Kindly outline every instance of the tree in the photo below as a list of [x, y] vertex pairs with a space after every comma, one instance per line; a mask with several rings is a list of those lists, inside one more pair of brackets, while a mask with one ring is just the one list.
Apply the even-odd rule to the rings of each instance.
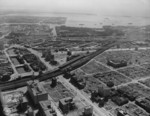
[[55, 52], [58, 52], [58, 49], [55, 49]]
[[86, 54], [89, 54], [89, 52], [88, 50]]
[[71, 50], [70, 52], [69, 50], [67, 53], [68, 56], [71, 56], [72, 54]]
[[110, 82], [107, 82], [107, 86], [111, 88], [115, 85], [114, 84], [112, 81], [108, 81]]

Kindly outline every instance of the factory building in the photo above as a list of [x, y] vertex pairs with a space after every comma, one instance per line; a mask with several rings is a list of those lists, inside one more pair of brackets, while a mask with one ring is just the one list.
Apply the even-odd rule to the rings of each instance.
[[38, 80], [33, 80], [35, 81], [29, 81], [27, 82], [27, 86], [28, 92], [30, 96], [33, 101], [33, 102], [35, 105], [39, 103], [39, 101], [49, 100], [48, 99], [48, 94], [45, 90], [44, 88]]

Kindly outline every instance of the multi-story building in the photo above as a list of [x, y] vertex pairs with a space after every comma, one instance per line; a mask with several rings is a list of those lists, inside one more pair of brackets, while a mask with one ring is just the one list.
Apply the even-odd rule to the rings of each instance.
[[59, 101], [59, 107], [64, 114], [66, 114], [75, 107], [75, 104], [72, 97], [66, 97], [68, 98], [64, 98]]
[[27, 82], [27, 86], [29, 94], [31, 97], [33, 101], [33, 102], [35, 105], [39, 103], [39, 101], [48, 100], [48, 94], [45, 90], [41, 83], [40, 84], [38, 80], [33, 80], [35, 81], [29, 81]]
[[57, 116], [57, 114], [55, 110], [53, 108], [51, 104], [51, 101], [49, 100], [45, 100], [47, 101], [40, 101], [39, 104], [39, 112], [40, 116]]

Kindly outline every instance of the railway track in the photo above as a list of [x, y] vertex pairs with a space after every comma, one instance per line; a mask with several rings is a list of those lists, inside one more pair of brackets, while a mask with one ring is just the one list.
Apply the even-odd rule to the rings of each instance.
[[[110, 43], [109, 43], [103, 46], [105, 47], [101, 48], [95, 52], [87, 55], [85, 56], [80, 56], [75, 59], [71, 60], [63, 65], [57, 68], [52, 71], [50, 71], [41, 75], [40, 77], [35, 77], [34, 79], [38, 79], [39, 81], [43, 81], [51, 78], [54, 77], [58, 76], [64, 73], [64, 71], [71, 71], [76, 69], [88, 62], [93, 58], [102, 53], [106, 50], [112, 47], [117, 44], [118, 44], [118, 41], [114, 41]], [[29, 77], [25, 77], [27, 78], [22, 78], [22, 79], [9, 82], [0, 82], [0, 90], [3, 91], [7, 90], [14, 89], [24, 86], [26, 86], [26, 82], [33, 79], [33, 78]]]

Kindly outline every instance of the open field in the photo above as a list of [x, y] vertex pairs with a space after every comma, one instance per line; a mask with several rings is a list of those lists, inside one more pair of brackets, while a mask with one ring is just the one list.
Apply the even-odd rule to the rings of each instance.
[[84, 78], [86, 82], [86, 87], [82, 90], [85, 92], [88, 94], [89, 94], [94, 91], [97, 91], [99, 87], [103, 86], [107, 86], [105, 84], [101, 82], [97, 79], [96, 79], [92, 76], [85, 76]]
[[141, 64], [140, 66], [146, 69], [150, 69], [150, 63], [145, 63], [147, 64]]
[[23, 67], [20, 67], [16, 68], [19, 74], [26, 73], [25, 69]]
[[71, 72], [78, 76], [85, 76], [86, 74], [83, 70], [79, 69], [77, 69], [74, 71]]
[[123, 60], [127, 62], [127, 65], [131, 65], [135, 63], [136, 63], [136, 59], [138, 58], [138, 53], [134, 51], [129, 50], [125, 50], [123, 51], [107, 51], [100, 55], [95, 58], [96, 60], [105, 64], [107, 64], [107, 60], [111, 60], [115, 62], [119, 62], [123, 61]]
[[146, 97], [150, 95], [150, 89], [147, 88], [138, 83], [135, 83], [127, 85], [134, 90], [135, 90], [142, 94]]
[[98, 63], [94, 60], [90, 61], [89, 63], [82, 67], [80, 68], [86, 73], [91, 74], [99, 72], [105, 72], [111, 70], [109, 69], [103, 65], [99, 63]]
[[148, 49], [146, 50], [138, 50], [139, 54], [139, 56], [138, 60], [139, 60], [141, 64], [150, 63], [150, 57], [149, 59], [150, 55], [150, 50]]
[[147, 80], [138, 81], [141, 83], [147, 86], [148, 87], [150, 87], [150, 79], [145, 79]]
[[58, 27], [57, 25], [56, 30], [59, 37], [100, 37], [107, 36], [105, 37], [109, 36], [113, 36], [111, 35], [115, 34], [119, 36], [123, 35], [125, 34], [121, 31], [108, 26], [106, 26], [102, 28], [87, 28], [83, 27], [85, 28], [76, 27], [60, 26]]
[[106, 84], [111, 81], [115, 84], [113, 85], [117, 85], [115, 86], [120, 85], [123, 83], [126, 83], [132, 80], [130, 80], [130, 79], [122, 75], [117, 72], [113, 71], [107, 71], [109, 72], [99, 73], [95, 74], [94, 77], [98, 79], [104, 83]]
[[14, 49], [8, 49], [7, 52], [9, 55], [16, 55], [16, 52], [15, 54]]
[[125, 95], [128, 99], [133, 100], [134, 100], [141, 97], [145, 97], [149, 96], [150, 92], [150, 89], [147, 88], [138, 83], [131, 83], [133, 84], [129, 84], [124, 86], [119, 87], [118, 90], [122, 95]]
[[117, 70], [121, 73], [122, 73], [127, 76], [131, 78], [132, 79], [134, 79], [146, 77], [150, 75], [150, 71], [148, 69], [140, 67], [141, 66], [131, 66], [133, 67], [128, 67], [121, 69]]
[[19, 65], [20, 64], [18, 60], [16, 59], [18, 58], [11, 58], [13, 64], [15, 65]]

